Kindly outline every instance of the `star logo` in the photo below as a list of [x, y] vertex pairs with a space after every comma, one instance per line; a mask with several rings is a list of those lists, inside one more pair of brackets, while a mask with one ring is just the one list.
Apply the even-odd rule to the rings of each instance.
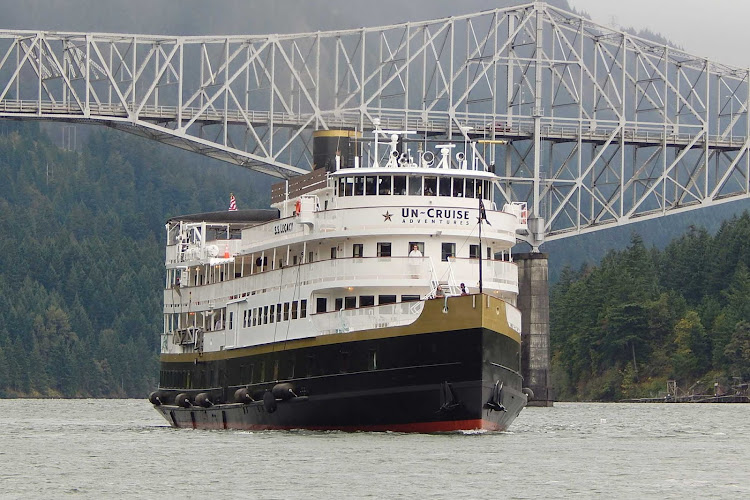
[[393, 214], [390, 214], [387, 210], [385, 214], [382, 214], [384, 218], [384, 221], [391, 221], [391, 218]]

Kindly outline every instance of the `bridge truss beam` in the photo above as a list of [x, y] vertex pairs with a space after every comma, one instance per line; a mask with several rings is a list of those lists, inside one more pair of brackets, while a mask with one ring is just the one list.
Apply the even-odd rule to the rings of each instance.
[[491, 139], [478, 143], [483, 168], [496, 168], [498, 193], [508, 201], [528, 201], [539, 228], [529, 239], [535, 247], [543, 241], [745, 197], [750, 193], [750, 70], [727, 66], [615, 30], [540, 2], [530, 4], [443, 19], [360, 29], [299, 34], [214, 37], [18, 31], [0, 30], [0, 117], [100, 123], [279, 177], [299, 175], [312, 168], [312, 131], [343, 128], [371, 132], [376, 117], [384, 128], [418, 131], [413, 140], [440, 139]]

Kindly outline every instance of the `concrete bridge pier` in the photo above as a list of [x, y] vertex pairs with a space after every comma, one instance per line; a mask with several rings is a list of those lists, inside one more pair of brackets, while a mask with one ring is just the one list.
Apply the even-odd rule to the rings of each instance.
[[522, 253], [514, 255], [514, 261], [518, 264], [519, 283], [518, 307], [522, 314], [522, 374], [524, 378], [524, 386], [533, 390], [534, 396], [529, 402], [529, 406], [553, 406], [553, 392], [550, 386], [550, 343], [549, 310], [548, 255], [544, 253]]

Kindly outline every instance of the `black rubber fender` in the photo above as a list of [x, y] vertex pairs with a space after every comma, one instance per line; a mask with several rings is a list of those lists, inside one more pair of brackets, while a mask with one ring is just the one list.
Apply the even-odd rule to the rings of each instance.
[[175, 405], [180, 406], [186, 408], [192, 407], [192, 403], [190, 398], [187, 393], [179, 393], [175, 398]]
[[234, 398], [235, 402], [240, 403], [245, 403], [245, 404], [253, 402], [254, 400], [250, 393], [250, 391], [246, 388], [241, 388], [236, 390], [234, 394]]
[[158, 406], [164, 403], [163, 396], [161, 392], [162, 391], [154, 391], [152, 392], [151, 392], [148, 399], [153, 405]]
[[294, 385], [290, 383], [279, 383], [274, 386], [271, 391], [275, 399], [287, 400], [298, 396], [296, 394], [294, 391]]
[[213, 403], [210, 398], [209, 394], [205, 393], [200, 393], [196, 396], [195, 401], [196, 405], [206, 408], [213, 406]]
[[276, 399], [271, 391], [266, 391], [263, 396], [263, 403], [265, 411], [270, 414], [275, 412], [277, 408], [277, 403]]

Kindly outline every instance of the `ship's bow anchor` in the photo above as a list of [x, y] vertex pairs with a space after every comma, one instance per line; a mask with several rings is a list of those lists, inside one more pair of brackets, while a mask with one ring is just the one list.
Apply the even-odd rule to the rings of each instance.
[[454, 412], [464, 406], [457, 396], [451, 384], [446, 381], [441, 384], [441, 398], [442, 404], [437, 412], [441, 414]]
[[502, 402], [502, 396], [503, 382], [498, 380], [495, 384], [491, 393], [490, 397], [487, 402], [482, 407], [491, 411], [500, 411], [505, 412], [507, 411]]

